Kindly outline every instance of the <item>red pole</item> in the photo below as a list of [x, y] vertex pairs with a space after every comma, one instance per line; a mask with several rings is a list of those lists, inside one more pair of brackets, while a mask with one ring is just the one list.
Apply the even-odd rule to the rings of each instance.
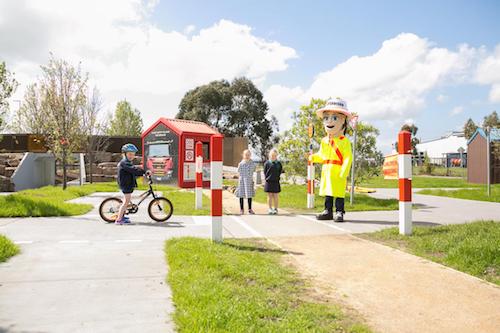
[[202, 143], [198, 141], [196, 144], [195, 150], [196, 154], [196, 168], [195, 191], [195, 209], [201, 209], [202, 207], [202, 200], [203, 194], [202, 196], [203, 184], [202, 174], [203, 164], [203, 154]]
[[412, 231], [412, 188], [411, 184], [412, 172], [412, 160], [411, 133], [407, 131], [400, 131], [398, 137], [398, 167], [399, 189], [399, 233], [405, 235], [410, 235]]
[[219, 134], [211, 136], [210, 142], [211, 178], [210, 184], [211, 190], [211, 205], [212, 227], [212, 240], [216, 242], [222, 242], [222, 200], [223, 156], [223, 135]]

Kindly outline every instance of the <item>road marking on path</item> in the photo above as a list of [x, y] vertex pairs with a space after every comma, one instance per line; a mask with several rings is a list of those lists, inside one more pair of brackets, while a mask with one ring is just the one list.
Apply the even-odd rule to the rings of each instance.
[[31, 244], [34, 242], [30, 240], [22, 240], [20, 241], [14, 241], [15, 244]]
[[63, 240], [59, 241], [59, 243], [64, 244], [76, 244], [85, 243], [89, 243], [89, 240]]
[[298, 215], [299, 217], [324, 225], [337, 230], [350, 233], [351, 231], [348, 230], [329, 223], [324, 222], [320, 221], [315, 218], [309, 216], [303, 215]]
[[262, 238], [266, 238], [264, 236], [249, 225], [241, 218], [238, 216], [234, 215], [230, 215], [231, 218], [238, 223], [255, 237]]

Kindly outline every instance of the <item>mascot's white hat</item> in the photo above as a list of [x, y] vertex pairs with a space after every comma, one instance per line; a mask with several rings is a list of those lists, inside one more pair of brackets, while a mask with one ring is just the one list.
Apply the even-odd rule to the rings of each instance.
[[353, 115], [348, 111], [347, 104], [345, 101], [337, 97], [336, 99], [331, 98], [326, 102], [325, 106], [317, 110], [316, 109], [316, 113], [319, 118], [323, 118], [323, 113], [326, 111], [334, 111], [343, 114], [347, 117], [347, 121], [351, 119]]

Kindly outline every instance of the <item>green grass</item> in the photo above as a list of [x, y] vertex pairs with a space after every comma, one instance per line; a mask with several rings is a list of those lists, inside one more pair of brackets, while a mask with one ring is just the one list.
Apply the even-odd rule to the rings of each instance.
[[423, 194], [456, 198], [474, 200], [496, 202], [500, 202], [500, 184], [496, 184], [491, 186], [491, 196], [488, 197], [486, 187], [470, 189], [445, 190], [439, 189], [428, 189], [422, 190], [417, 193]]
[[0, 262], [4, 262], [11, 257], [19, 253], [19, 247], [16, 245], [6, 237], [2, 235], [0, 235]]
[[[345, 207], [346, 211], [359, 211], [382, 210], [395, 210], [399, 208], [398, 199], [377, 199], [364, 194], [355, 194], [353, 207], [350, 205], [349, 200], [350, 196], [346, 192], [345, 203]], [[279, 205], [280, 207], [294, 211], [312, 211], [307, 209], [307, 191], [305, 185], [294, 185], [284, 184], [281, 186], [282, 190], [279, 196]], [[267, 195], [260, 186], [256, 192], [255, 201], [262, 203], [267, 203]], [[318, 196], [315, 201], [315, 209], [323, 207], [323, 198]], [[316, 196], [318, 193], [318, 189], [316, 189]]]
[[168, 281], [172, 289], [175, 308], [173, 318], [179, 332], [357, 332], [371, 332], [368, 328], [342, 313], [340, 307], [332, 304], [313, 292], [295, 270], [283, 263], [285, 258], [282, 252], [261, 241], [244, 240], [227, 240], [222, 244], [213, 243], [209, 240], [193, 238], [178, 238], [167, 240], [165, 250], [169, 266]]
[[500, 221], [479, 221], [474, 223], [431, 227], [414, 227], [412, 236], [400, 236], [397, 228], [386, 229], [373, 233], [361, 235], [362, 237], [402, 249], [414, 254], [431, 260], [500, 285]]
[[[21, 191], [5, 196], [0, 196], [0, 217], [28, 217], [57, 216], [71, 216], [84, 214], [88, 212], [92, 209], [92, 205], [72, 203], [66, 201], [91, 194], [95, 192], [118, 192], [118, 188], [115, 182], [88, 184], [81, 186], [71, 186], [64, 190], [58, 186], [48, 186], [40, 188]], [[204, 202], [203, 209], [199, 210], [194, 210], [194, 193], [191, 191], [184, 191], [170, 186], [160, 185], [154, 187], [156, 191], [160, 191], [171, 200], [174, 206], [174, 213], [177, 215], [209, 215], [209, 199], [204, 196]], [[147, 189], [140, 181], [139, 189]], [[141, 209], [148, 209], [145, 205]]]
[[[478, 187], [483, 186], [479, 184], [467, 183], [464, 179], [458, 178], [432, 177], [420, 176], [413, 176], [412, 181], [412, 188], [444, 188], [448, 187], [450, 188], [473, 187]], [[382, 176], [378, 176], [370, 179], [359, 185], [365, 187], [378, 188], [398, 188], [398, 180], [385, 180]]]

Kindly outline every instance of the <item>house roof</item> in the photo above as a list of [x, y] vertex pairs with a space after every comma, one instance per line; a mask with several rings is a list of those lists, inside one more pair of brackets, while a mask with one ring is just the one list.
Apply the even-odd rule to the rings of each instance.
[[[490, 141], [493, 142], [500, 141], [500, 128], [491, 128], [490, 131]], [[486, 139], [486, 135], [485, 131], [481, 128], [477, 128], [473, 135], [471, 137], [467, 142], [467, 146], [468, 145], [474, 140], [477, 135], [481, 135], [482, 137]]]
[[220, 133], [205, 123], [196, 121], [179, 119], [172, 119], [163, 117], [158, 119], [155, 123], [142, 133], [142, 137], [143, 137], [153, 130], [157, 125], [162, 124], [173, 130], [176, 134], [180, 135], [186, 133], [203, 134], [207, 134], [211, 135]]

